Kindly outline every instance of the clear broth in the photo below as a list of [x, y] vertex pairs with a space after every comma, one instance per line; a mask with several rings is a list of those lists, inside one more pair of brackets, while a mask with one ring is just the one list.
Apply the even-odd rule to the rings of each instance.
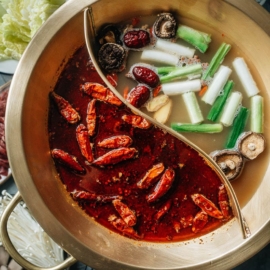
[[[232, 72], [229, 79], [234, 81], [235, 85], [234, 86], [233, 91], [240, 91], [243, 95], [242, 105], [250, 109], [250, 100], [247, 96], [232, 66], [232, 61], [237, 57], [243, 57], [247, 63], [256, 82], [263, 96], [266, 91], [260, 76], [254, 66], [249, 60], [248, 56], [239, 48], [237, 44], [228, 38], [225, 34], [193, 20], [192, 20], [183, 17], [179, 23], [184, 24], [204, 32], [211, 34], [212, 40], [206, 53], [204, 54], [196, 50], [195, 55], [198, 55], [202, 63], [209, 62], [223, 41], [224, 42], [231, 44], [232, 48], [225, 58], [222, 64], [231, 68]], [[256, 160], [246, 162], [242, 174], [232, 182], [233, 187], [237, 195], [241, 207], [244, 207], [252, 197], [256, 191], [265, 173], [269, 160], [269, 153], [267, 148]], [[224, 127], [221, 133], [208, 134], [188, 133], [181, 133], [187, 138], [201, 148], [205, 152], [209, 154], [213, 151], [223, 149], [231, 127]], [[123, 90], [128, 86], [130, 90], [138, 84], [134, 81], [125, 77], [125, 75], [135, 63], [139, 63], [143, 62], [140, 59], [141, 52], [135, 51], [130, 51], [127, 62], [126, 69], [120, 74], [117, 88], [120, 93], [123, 94]], [[181, 95], [169, 97], [173, 100], [173, 106], [171, 115], [166, 124], [169, 128], [171, 122], [176, 122], [189, 123], [190, 121], [186, 108]], [[196, 96], [206, 122], [210, 122], [206, 118], [211, 106], [203, 102], [199, 96]], [[140, 22], [136, 28], [146, 24], [151, 26], [156, 18], [156, 16], [149, 17], [140, 17]], [[183, 41], [178, 40], [177, 43], [190, 47], [193, 46]], [[250, 120], [249, 118], [244, 131], [250, 131]], [[142, 111], [150, 116], [154, 114], [147, 112], [146, 108], [142, 108]], [[144, 62], [155, 66], [163, 66], [156, 63]], [[265, 122], [267, 122], [267, 116], [265, 113]], [[265, 103], [269, 101], [265, 99]]]

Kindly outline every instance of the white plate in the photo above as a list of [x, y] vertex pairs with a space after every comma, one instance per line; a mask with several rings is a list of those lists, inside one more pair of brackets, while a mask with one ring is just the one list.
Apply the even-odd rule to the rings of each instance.
[[4, 60], [0, 61], [0, 73], [10, 74], [14, 74], [15, 71], [17, 67], [18, 63], [18, 61], [16, 60]]

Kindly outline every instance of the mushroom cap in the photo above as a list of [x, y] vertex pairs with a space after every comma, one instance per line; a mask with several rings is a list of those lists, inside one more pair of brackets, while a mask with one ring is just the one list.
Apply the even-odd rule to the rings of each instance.
[[265, 139], [263, 135], [255, 132], [249, 131], [250, 132], [246, 132], [242, 133], [237, 141], [236, 145], [238, 150], [246, 159], [251, 160], [255, 159], [256, 157], [264, 151], [265, 147]]
[[106, 43], [115, 43], [121, 45], [122, 45], [121, 37], [121, 33], [117, 26], [113, 24], [106, 24], [99, 30], [97, 38], [99, 44], [102, 45]]
[[101, 67], [107, 71], [114, 71], [118, 72], [123, 70], [125, 66], [126, 55], [126, 51], [125, 50], [121, 45], [114, 43], [105, 43], [100, 49], [98, 53], [98, 59], [101, 66]]
[[175, 37], [176, 33], [177, 24], [175, 19], [173, 15], [170, 13], [162, 13], [158, 15], [158, 17], [153, 26], [154, 32], [155, 35], [160, 38], [170, 39]]
[[244, 161], [241, 154], [238, 151], [234, 150], [222, 149], [224, 150], [218, 150], [211, 153], [209, 154], [212, 158], [218, 165], [224, 173], [227, 178], [227, 179], [231, 181], [236, 179], [241, 173], [244, 166]]

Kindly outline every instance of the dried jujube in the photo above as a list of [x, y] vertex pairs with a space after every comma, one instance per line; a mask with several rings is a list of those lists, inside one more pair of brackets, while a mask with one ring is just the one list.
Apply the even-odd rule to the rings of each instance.
[[143, 106], [147, 101], [150, 97], [150, 90], [147, 86], [143, 85], [138, 85], [132, 89], [129, 93], [127, 97], [127, 101], [131, 104], [137, 108], [139, 108]]
[[123, 42], [126, 47], [130, 49], [133, 49], [138, 50], [143, 48], [150, 44], [150, 35], [148, 31], [141, 29], [134, 29], [126, 32], [123, 37]]
[[144, 65], [137, 65], [133, 66], [131, 71], [132, 75], [137, 82], [145, 84], [152, 88], [154, 88], [160, 84], [160, 80], [159, 77], [153, 69], [149, 68]]

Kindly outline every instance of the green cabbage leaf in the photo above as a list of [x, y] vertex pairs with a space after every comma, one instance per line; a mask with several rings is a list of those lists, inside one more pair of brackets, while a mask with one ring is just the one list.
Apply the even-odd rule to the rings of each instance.
[[65, 0], [0, 0], [0, 60], [7, 59], [14, 59], [19, 60], [25, 49], [30, 41], [37, 31], [41, 26], [55, 10], [57, 10], [62, 4], [66, 2]]

